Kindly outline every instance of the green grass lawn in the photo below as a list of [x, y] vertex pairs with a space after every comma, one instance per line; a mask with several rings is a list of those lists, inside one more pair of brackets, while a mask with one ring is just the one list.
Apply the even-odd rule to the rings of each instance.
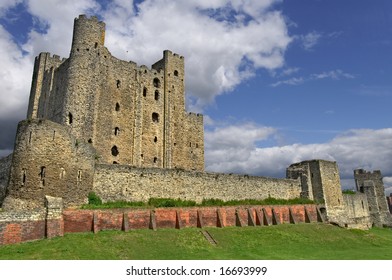
[[370, 260], [392, 259], [392, 229], [373, 229], [369, 231], [349, 230], [326, 224], [301, 224], [297, 225], [285, 224], [268, 227], [250, 227], [206, 228], [219, 244], [215, 246], [210, 244], [203, 236], [198, 228], [175, 229], [143, 230], [136, 230], [127, 232], [115, 231], [102, 231], [97, 234], [89, 233], [67, 234], [63, 237], [5, 246], [0, 247], [0, 259], [60, 259], [65, 260], [86, 259], [90, 260], [99, 259], [105, 260], [126, 259], [159, 259], [163, 260], [188, 259], [268, 259], [275, 260], [279, 259], [288, 260], [292, 259], [321, 260], [359, 259]]

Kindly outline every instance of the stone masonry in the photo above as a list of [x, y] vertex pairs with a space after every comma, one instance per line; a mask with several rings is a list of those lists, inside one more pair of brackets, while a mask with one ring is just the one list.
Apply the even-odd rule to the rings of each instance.
[[203, 115], [185, 112], [184, 77], [184, 58], [169, 51], [164, 51], [162, 59], [152, 65], [151, 70], [145, 66], [138, 66], [133, 62], [122, 61], [112, 56], [104, 45], [105, 33], [105, 24], [94, 17], [90, 18], [82, 16], [75, 19], [73, 38], [70, 57], [62, 60], [57, 56], [51, 57], [49, 53], [42, 53], [36, 58], [27, 118], [44, 118], [63, 125], [80, 143], [89, 143], [96, 149], [100, 163], [115, 164], [124, 164], [141, 167], [179, 168], [204, 171], [204, 152]]
[[354, 172], [354, 177], [356, 185], [357, 191], [366, 195], [368, 202], [368, 207], [370, 215], [371, 215], [372, 223], [377, 226], [380, 226], [392, 223], [392, 221], [387, 202], [384, 192], [385, 192], [384, 185], [382, 179], [381, 171], [377, 170], [370, 172], [363, 169], [355, 169]]

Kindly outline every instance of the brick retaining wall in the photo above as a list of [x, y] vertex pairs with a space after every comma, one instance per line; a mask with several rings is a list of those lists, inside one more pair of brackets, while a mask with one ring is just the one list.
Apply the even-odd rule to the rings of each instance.
[[169, 228], [200, 227], [254, 226], [264, 226], [276, 224], [289, 223], [322, 222], [322, 216], [317, 206], [313, 205], [269, 206], [260, 206], [200, 207], [178, 208], [132, 209], [69, 210], [59, 211], [58, 202], [52, 200], [50, 204], [52, 208], [34, 211], [28, 213], [4, 212], [0, 214], [0, 245], [24, 242], [26, 241], [61, 236], [65, 233], [88, 232], [97, 232], [103, 230], [124, 230]]

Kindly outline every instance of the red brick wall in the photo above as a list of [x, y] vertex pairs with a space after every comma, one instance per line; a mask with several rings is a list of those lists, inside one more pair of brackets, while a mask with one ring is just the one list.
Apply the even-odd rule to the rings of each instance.
[[12, 244], [17, 243], [23, 242], [31, 240], [36, 240], [45, 238], [45, 221], [16, 221], [14, 222], [4, 222], [0, 223], [0, 245]]
[[[261, 215], [263, 215], [262, 209], [264, 208], [268, 219], [272, 224], [274, 210], [277, 223], [290, 223], [290, 218], [289, 207], [296, 223], [305, 222], [305, 206], [311, 222], [317, 222], [317, 211], [315, 205], [294, 205], [290, 206], [262, 206], [240, 207], [222, 207], [178, 208], [160, 208], [152, 210], [148, 209], [137, 209], [93, 210], [66, 210], [63, 212], [64, 224], [64, 232], [87, 232], [93, 230], [93, 217], [95, 212], [97, 218], [95, 226], [97, 230], [106, 230], [111, 229], [122, 230], [124, 224], [123, 217], [127, 217], [128, 221], [128, 229], [146, 229], [151, 228], [151, 221], [154, 220], [157, 228], [198, 227], [198, 220], [202, 222], [202, 226], [208, 227], [225, 226], [236, 226], [240, 220], [243, 227], [252, 224], [252, 219], [249, 219], [248, 210], [253, 219], [256, 224], [256, 210], [260, 211]], [[221, 220], [218, 219], [218, 210], [220, 213]]]
[[[47, 219], [43, 217], [39, 220], [23, 221], [15, 221], [9, 220], [0, 222], [0, 245], [24, 242], [25, 241], [61, 236], [65, 233], [82, 232], [87, 232], [103, 230], [120, 230], [158, 228], [171, 228], [194, 227], [201, 226], [205, 227], [209, 226], [213, 227], [222, 226], [238, 226], [259, 225], [259, 219], [256, 219], [256, 210], [259, 214], [260, 220], [264, 220], [264, 212], [269, 223], [289, 223], [293, 220], [289, 216], [293, 217], [295, 222], [304, 222], [308, 219], [312, 222], [317, 222], [317, 209], [315, 205], [294, 205], [290, 206], [285, 206], [213, 207], [170, 208], [146, 209], [119, 209], [97, 210], [63, 210], [61, 219]], [[305, 216], [305, 206], [307, 214]]]

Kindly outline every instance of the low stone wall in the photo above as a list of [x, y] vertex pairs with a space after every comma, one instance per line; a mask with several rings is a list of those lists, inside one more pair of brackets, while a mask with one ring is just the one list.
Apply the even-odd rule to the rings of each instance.
[[186, 200], [193, 200], [200, 203], [203, 199], [221, 199], [225, 201], [231, 200], [250, 199], [257, 199], [261, 200], [270, 197], [281, 199], [292, 199], [300, 197], [301, 189], [299, 180], [289, 179], [280, 179], [242, 175], [198, 172], [175, 169], [139, 168], [123, 165], [102, 165], [96, 165], [95, 169], [93, 190], [104, 202], [111, 201], [147, 201], [150, 197], [159, 198], [178, 198]]

